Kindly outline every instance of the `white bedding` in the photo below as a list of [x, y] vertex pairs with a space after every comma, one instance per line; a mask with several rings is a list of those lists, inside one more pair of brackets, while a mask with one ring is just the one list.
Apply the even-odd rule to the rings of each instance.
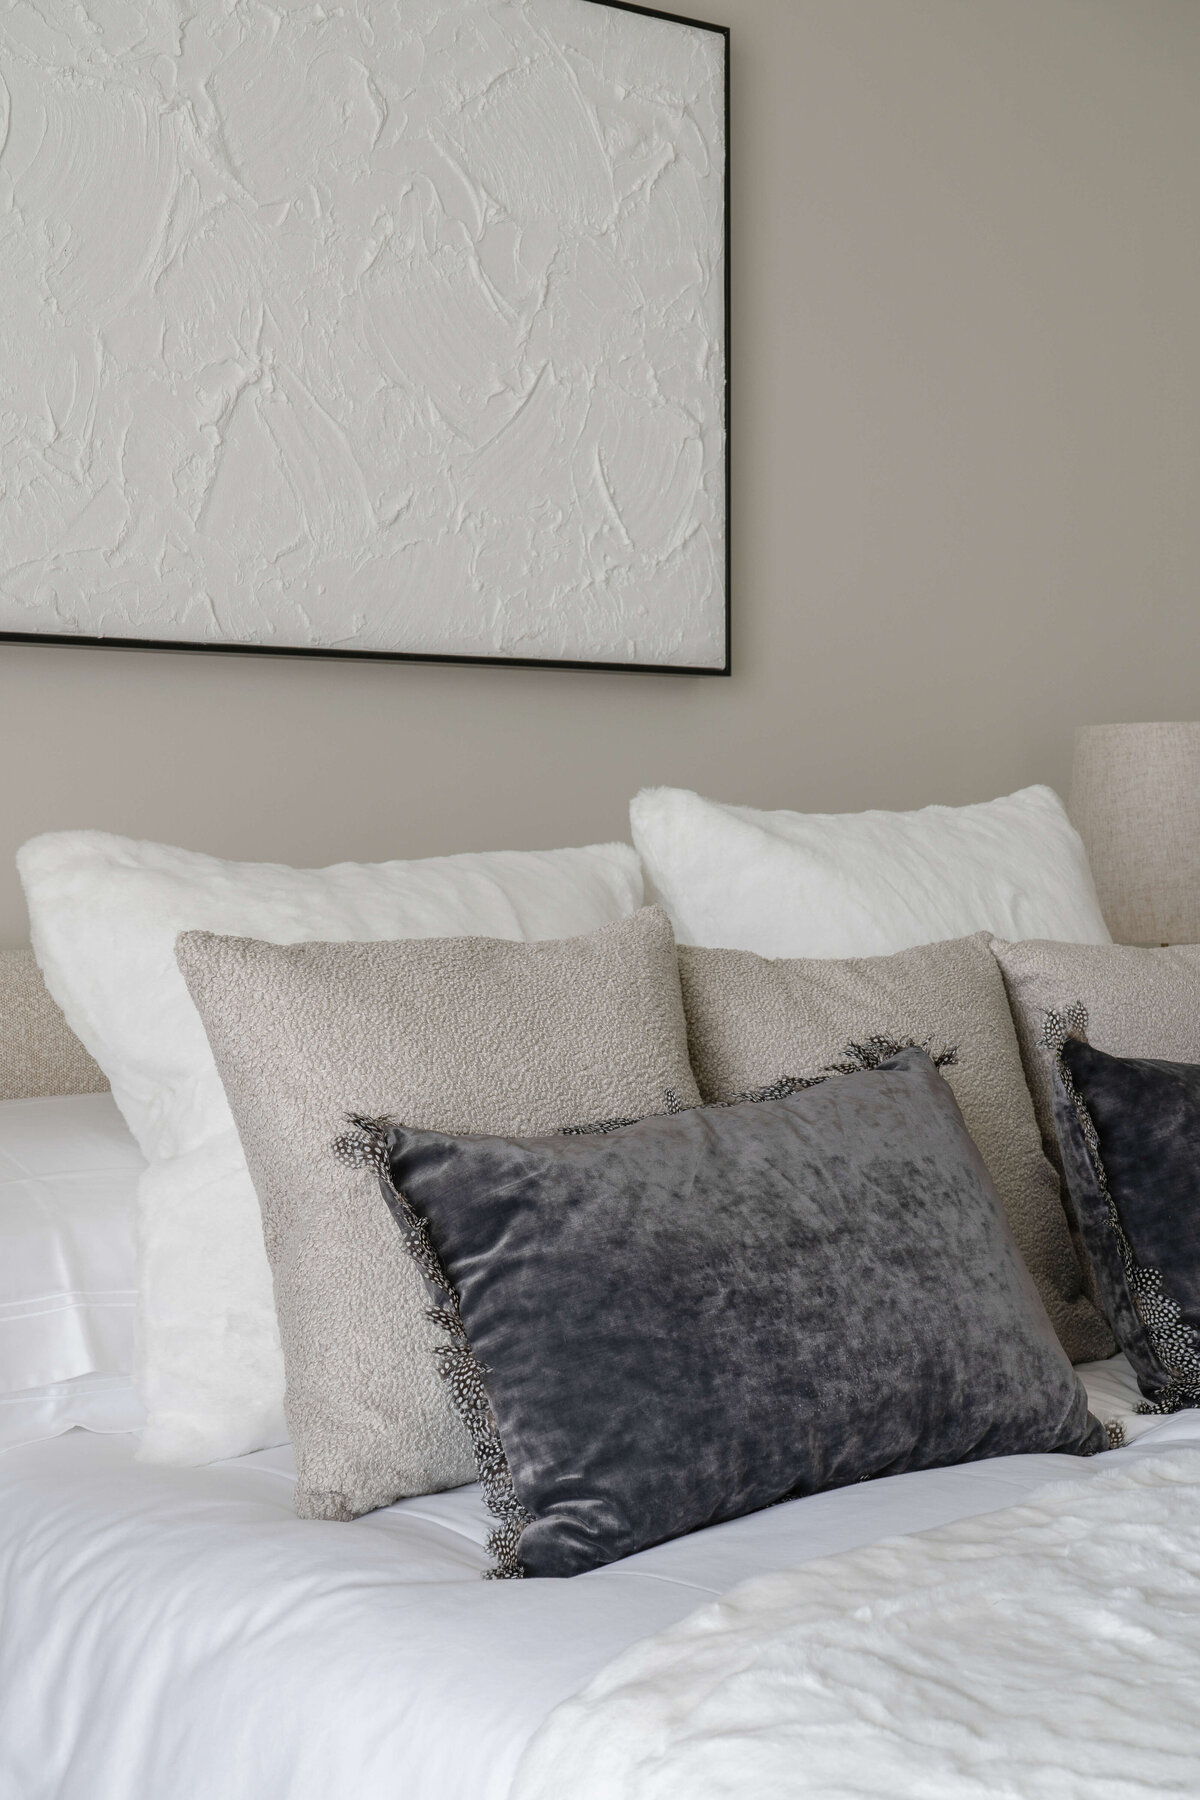
[[1052, 1482], [1018, 1506], [759, 1577], [616, 1659], [583, 1693], [557, 1709], [526, 1752], [512, 1800], [725, 1800], [736, 1793], [771, 1800], [1142, 1800], [1200, 1793], [1200, 1446], [1107, 1458], [1091, 1477]]
[[[792, 1502], [660, 1547], [570, 1582], [484, 1583], [484, 1512], [476, 1489], [407, 1502], [350, 1524], [297, 1521], [290, 1507], [290, 1452], [276, 1449], [203, 1469], [179, 1470], [134, 1463], [134, 1439], [78, 1433], [0, 1454], [0, 1800], [457, 1800], [506, 1800], [521, 1753], [550, 1712], [638, 1640], [662, 1631], [741, 1581], [837, 1552], [1012, 1505], [1067, 1471], [1081, 1476], [1200, 1439], [1200, 1414], [1154, 1422], [1131, 1448], [1081, 1464], [1051, 1456], [1011, 1458], [883, 1480]], [[1110, 1417], [1122, 1392], [1110, 1366], [1102, 1414]]]
[[145, 1165], [109, 1093], [0, 1101], [0, 1449], [59, 1434], [77, 1426], [123, 1432], [138, 1428], [144, 1415], [130, 1383], [136, 1291], [134, 1216], [138, 1179]]

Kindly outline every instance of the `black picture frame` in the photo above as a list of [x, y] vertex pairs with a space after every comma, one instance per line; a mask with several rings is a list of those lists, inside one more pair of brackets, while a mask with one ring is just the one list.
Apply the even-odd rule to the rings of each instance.
[[731, 475], [731, 359], [730, 94], [731, 27], [623, 0], [585, 0], [589, 4], [640, 15], [715, 34], [723, 39], [723, 116], [725, 155], [723, 175], [723, 251], [724, 373], [722, 403], [724, 438], [724, 655], [722, 665], [690, 665], [402, 651], [225, 642], [199, 642], [61, 633], [0, 631], [0, 643], [209, 655], [312, 659], [338, 661], [496, 667], [687, 676], [728, 677], [732, 672], [731, 613], [732, 546], [731, 541], [732, 484]]

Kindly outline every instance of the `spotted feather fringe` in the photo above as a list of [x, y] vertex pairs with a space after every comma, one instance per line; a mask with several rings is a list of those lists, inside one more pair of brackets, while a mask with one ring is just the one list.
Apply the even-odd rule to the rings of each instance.
[[827, 1067], [822, 1076], [854, 1074], [878, 1069], [884, 1063], [907, 1049], [919, 1049], [928, 1054], [938, 1070], [958, 1063], [958, 1046], [945, 1046], [935, 1052], [932, 1038], [919, 1042], [913, 1039], [897, 1040], [879, 1035], [874, 1035], [863, 1042], [852, 1042], [844, 1048], [841, 1060]]
[[664, 1091], [663, 1115], [634, 1115], [604, 1119], [597, 1121], [560, 1127], [559, 1135], [579, 1136], [592, 1134], [605, 1135], [641, 1122], [644, 1117], [653, 1116], [674, 1115], [689, 1110], [688, 1105], [681, 1100], [675, 1090], [669, 1088]]
[[1088, 1011], [1079, 1000], [1064, 1011], [1047, 1011], [1040, 1045], [1051, 1053], [1065, 1090], [1075, 1110], [1121, 1260], [1127, 1288], [1156, 1357], [1168, 1373], [1168, 1383], [1153, 1401], [1144, 1401], [1135, 1409], [1142, 1414], [1165, 1414], [1200, 1405], [1200, 1335], [1187, 1323], [1177, 1302], [1166, 1293], [1161, 1271], [1136, 1261], [1110, 1191], [1095, 1126], [1086, 1103], [1076, 1087], [1061, 1052], [1070, 1037], [1087, 1041]]
[[427, 1223], [392, 1182], [387, 1120], [349, 1115], [351, 1130], [335, 1139], [332, 1153], [344, 1166], [373, 1172], [400, 1230], [405, 1248], [427, 1283], [441, 1296], [440, 1303], [427, 1309], [426, 1317], [443, 1339], [433, 1349], [438, 1374], [445, 1383], [451, 1405], [468, 1430], [486, 1504], [498, 1523], [486, 1540], [495, 1566], [485, 1574], [487, 1579], [515, 1579], [525, 1575], [518, 1556], [521, 1534], [533, 1518], [517, 1497], [494, 1413], [487, 1397], [484, 1368], [471, 1349], [462, 1320], [458, 1296], [434, 1248]]
[[[916, 1048], [925, 1051], [938, 1069], [957, 1064], [958, 1047], [950, 1046], [934, 1052], [931, 1039], [920, 1043], [913, 1039], [895, 1040], [876, 1035], [860, 1043], [852, 1042], [843, 1049], [841, 1060], [807, 1076], [783, 1075], [769, 1084], [737, 1093], [726, 1099], [702, 1104], [710, 1109], [779, 1100], [823, 1084], [832, 1077], [873, 1071], [905, 1049]], [[697, 1109], [682, 1102], [674, 1090], [666, 1089], [663, 1113], [615, 1118], [561, 1127], [560, 1135], [607, 1134], [641, 1122], [644, 1117], [671, 1115]]]

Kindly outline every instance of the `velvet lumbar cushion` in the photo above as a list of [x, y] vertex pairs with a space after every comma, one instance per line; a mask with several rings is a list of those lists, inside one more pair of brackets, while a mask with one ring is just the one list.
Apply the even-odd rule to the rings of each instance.
[[907, 1048], [870, 1070], [805, 1085], [783, 1080], [771, 1098], [673, 1111], [628, 1124], [613, 1118], [589, 1134], [458, 1137], [360, 1118], [337, 1146], [341, 1158], [377, 1172], [414, 1264], [430, 1284], [443, 1339], [439, 1362], [460, 1414], [470, 1422], [485, 1493], [499, 1521], [491, 1543], [499, 1575], [567, 1576], [592, 1569], [652, 1544], [799, 1495], [869, 1477], [1028, 1451], [1090, 1454], [1106, 1444], [1017, 1251], [991, 1180], [946, 1083], [922, 1048]]
[[1200, 1405], [1200, 1066], [1146, 1058], [1113, 1056], [1087, 1043], [1087, 1010], [1078, 1003], [1061, 1012], [1051, 1011], [1044, 1022], [1045, 1046], [1053, 1058], [1055, 1115], [1064, 1166], [1082, 1234], [1117, 1338], [1135, 1371], [1149, 1411], [1164, 1412]]
[[1043, 1151], [1004, 987], [985, 933], [872, 958], [768, 960], [745, 951], [680, 947], [679, 963], [692, 1063], [703, 1099], [712, 1102], [767, 1083], [782, 1070], [794, 1075], [829, 1065], [848, 1041], [917, 1038], [956, 1046], [956, 1060], [943, 1071], [999, 1192], [1018, 1245], [1061, 1342], [1074, 1362], [1111, 1356], [1115, 1346], [1105, 1321], [1086, 1292], [1083, 1272], [1073, 1244], [1057, 1178]]
[[662, 910], [652, 907], [583, 937], [531, 944], [464, 938], [372, 944], [270, 944], [203, 933], [182, 934], [176, 954], [207, 1032], [261, 1204], [287, 1375], [286, 1414], [297, 1463], [296, 1509], [303, 1517], [350, 1518], [397, 1499], [469, 1481], [474, 1473], [470, 1444], [434, 1367], [437, 1331], [429, 1322], [420, 1280], [378, 1198], [331, 1158], [328, 1144], [344, 1123], [347, 1104], [399, 1114], [418, 1125], [449, 1132], [541, 1133], [588, 1117], [597, 1109], [642, 1113], [670, 1089], [685, 1104], [699, 1097], [690, 1072], [672, 934]]

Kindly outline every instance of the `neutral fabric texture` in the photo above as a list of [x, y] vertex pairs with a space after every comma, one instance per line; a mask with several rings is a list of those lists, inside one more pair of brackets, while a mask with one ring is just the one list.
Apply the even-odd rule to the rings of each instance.
[[679, 964], [693, 1068], [704, 1100], [720, 1100], [767, 1083], [780, 1074], [806, 1074], [834, 1062], [845, 1044], [876, 1036], [956, 1048], [957, 1060], [943, 1071], [999, 1192], [1017, 1243], [1060, 1340], [1073, 1362], [1106, 1357], [1114, 1350], [1110, 1331], [1088, 1294], [1063, 1207], [1058, 1180], [1043, 1151], [1004, 988], [985, 933], [874, 959], [767, 959], [742, 951], [680, 947]]
[[1014, 944], [995, 939], [990, 945], [1003, 974], [1028, 1082], [1047, 1154], [1061, 1173], [1054, 1114], [1052, 1057], [1042, 1044], [1047, 1013], [1081, 1003], [1088, 1013], [1091, 1039], [1111, 1054], [1200, 1063], [1200, 944], [1161, 950], [1122, 945], [1088, 946], [1039, 941]]
[[481, 935], [518, 941], [573, 936], [630, 913], [641, 904], [641, 877], [633, 851], [622, 844], [548, 852], [494, 853], [312, 870], [230, 862], [171, 847], [92, 832], [60, 832], [30, 840], [18, 854], [36, 953], [50, 991], [105, 1074], [148, 1163], [139, 1194], [140, 1283], [137, 1381], [149, 1417], [141, 1454], [174, 1463], [202, 1462], [283, 1440], [283, 1363], [257, 1202], [208, 1043], [173, 956], [178, 933], [200, 928], [281, 942]]
[[690, 1071], [672, 934], [662, 909], [652, 908], [583, 937], [529, 946], [467, 938], [368, 945], [275, 946], [196, 932], [180, 937], [178, 959], [209, 1036], [262, 1205], [287, 1371], [286, 1419], [298, 1459], [297, 1508], [303, 1516], [347, 1519], [394, 1500], [472, 1479], [471, 1450], [436, 1373], [433, 1352], [440, 1338], [425, 1316], [429, 1301], [376, 1192], [332, 1160], [331, 1145], [351, 1112], [387, 1113], [446, 1131], [538, 1132], [607, 1112], [645, 1112], [673, 1088], [685, 1104], [698, 1097]]
[[1055, 1114], [1067, 1177], [1079, 1224], [1115, 1333], [1148, 1401], [1161, 1412], [1200, 1406], [1200, 1065], [1111, 1056], [1067, 1031], [1087, 1028], [1081, 1008], [1076, 1018], [1052, 1019], [1048, 1035], [1055, 1046]]
[[486, 1389], [525, 1524], [515, 1554], [525, 1575], [559, 1577], [583, 1573], [662, 1541], [797, 1495], [906, 1470], [1034, 1451], [1094, 1452], [1106, 1445], [1014, 1244], [993, 1185], [949, 1089], [925, 1051], [909, 1048], [872, 1071], [833, 1078], [789, 1097], [670, 1113], [592, 1136], [456, 1137], [395, 1126], [390, 1135], [390, 1187], [426, 1224]]
[[551, 1718], [528, 1751], [511, 1792], [516, 1800], [729, 1800], [733, 1795], [813, 1800], [1082, 1800], [1093, 1795], [1142, 1800], [1200, 1792], [1200, 1748], [1194, 1723], [1200, 1700], [1200, 1619], [1192, 1599], [1200, 1550], [1200, 1453], [1193, 1449], [1138, 1461], [1105, 1462], [1092, 1478], [1059, 1481], [1004, 1511], [764, 1576], [708, 1604], [659, 1638], [634, 1646]]
[[683, 789], [644, 789], [630, 804], [631, 829], [654, 897], [665, 906], [681, 943], [749, 950], [768, 957], [856, 957], [888, 954], [915, 945], [987, 930], [1012, 940], [1039, 936], [1094, 944], [1110, 942], [1080, 840], [1054, 791], [1040, 785], [978, 806], [834, 815], [759, 810], [715, 802]]
[[104, 1074], [66, 1023], [60, 1008], [50, 996], [31, 950], [0, 951], [0, 1101], [101, 1092], [108, 1086]]
[[137, 1183], [145, 1163], [108, 1094], [0, 1102], [0, 1395], [56, 1385], [87, 1374], [127, 1374], [131, 1371], [135, 1287], [134, 1219]]
[[1118, 943], [1134, 945], [1193, 944], [1200, 940], [1200, 722], [1166, 722], [1088, 726], [1077, 731], [1069, 808], [1088, 853], [1101, 906], [1111, 934]]
[[[440, 1800], [506, 1800], [524, 1746], [556, 1705], [584, 1687], [617, 1656], [745, 1580], [1012, 1505], [1074, 1468], [1086, 1482], [1110, 1467], [1162, 1460], [1163, 1449], [1200, 1441], [1200, 1412], [1155, 1419], [1133, 1450], [1070, 1464], [1049, 1454], [969, 1464], [864, 1483], [791, 1502], [657, 1547], [578, 1581], [485, 1583], [487, 1517], [477, 1486], [420, 1498], [331, 1529], [296, 1521], [290, 1498], [291, 1450], [285, 1446], [205, 1469], [175, 1470], [135, 1463], [132, 1442], [81, 1432], [0, 1456], [0, 1585], [6, 1608], [0, 1646], [0, 1792], [32, 1800]], [[1141, 1709], [1149, 1732], [1158, 1716], [1152, 1692]]]

